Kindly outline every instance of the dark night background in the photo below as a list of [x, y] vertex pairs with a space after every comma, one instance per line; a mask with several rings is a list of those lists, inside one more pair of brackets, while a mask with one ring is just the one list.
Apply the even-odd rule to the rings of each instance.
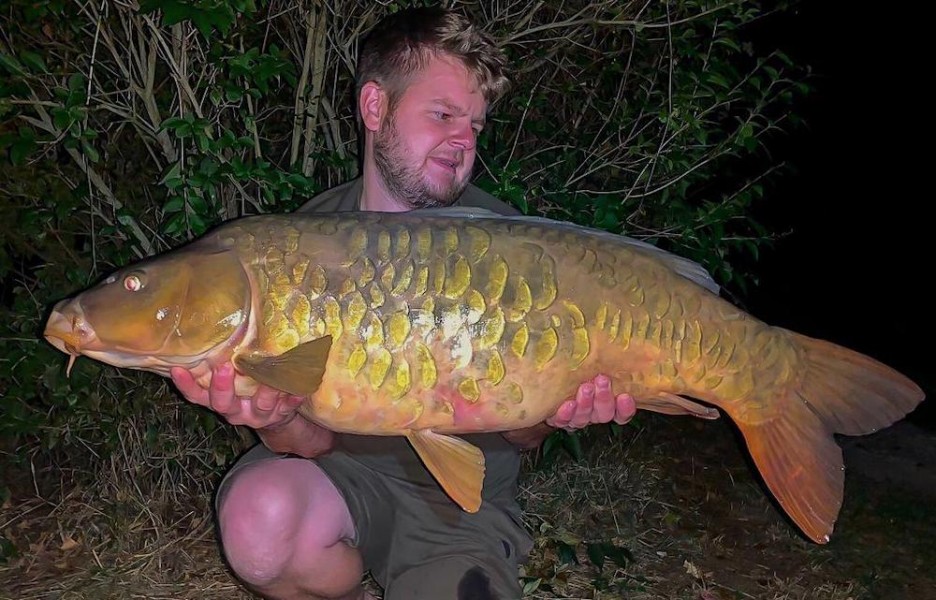
[[[758, 33], [758, 42], [783, 49], [797, 61], [813, 65], [815, 92], [800, 111], [809, 125], [782, 144], [777, 154], [795, 164], [799, 173], [787, 176], [760, 209], [759, 217], [773, 228], [793, 232], [764, 254], [755, 269], [762, 282], [746, 297], [749, 311], [770, 323], [833, 341], [878, 358], [916, 381], [932, 399], [936, 382], [932, 374], [932, 345], [936, 339], [931, 295], [924, 293], [934, 254], [924, 236], [925, 177], [932, 166], [923, 164], [927, 97], [912, 64], [922, 56], [923, 39], [913, 32], [915, 17], [907, 1], [865, 12], [855, 3], [812, 0]], [[936, 429], [936, 401], [929, 399], [909, 417], [914, 423]]]

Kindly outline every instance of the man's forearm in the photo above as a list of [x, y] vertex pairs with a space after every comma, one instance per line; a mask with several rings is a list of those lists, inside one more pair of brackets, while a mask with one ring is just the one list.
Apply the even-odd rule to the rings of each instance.
[[526, 449], [530, 449], [538, 447], [555, 429], [544, 422], [527, 428], [502, 432], [503, 437], [516, 446]]
[[297, 413], [292, 419], [285, 423], [274, 427], [261, 428], [256, 430], [258, 435], [265, 446], [274, 452], [281, 453], [290, 453], [305, 457], [310, 458], [326, 453], [334, 447], [335, 435], [332, 431], [323, 428], [307, 420]]

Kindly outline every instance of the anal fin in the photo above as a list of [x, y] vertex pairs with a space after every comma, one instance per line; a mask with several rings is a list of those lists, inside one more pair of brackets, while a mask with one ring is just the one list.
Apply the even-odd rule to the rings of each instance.
[[318, 390], [325, 373], [325, 368], [332, 343], [332, 336], [325, 336], [298, 346], [280, 355], [274, 356], [239, 356], [234, 359], [236, 369], [263, 384], [299, 396], [309, 396]]
[[692, 416], [703, 419], [712, 420], [719, 418], [718, 410], [703, 405], [678, 395], [665, 392], [656, 392], [653, 396], [635, 398], [636, 409], [642, 409], [669, 415], [684, 416]]
[[407, 438], [424, 464], [446, 493], [466, 512], [474, 513], [479, 510], [481, 503], [481, 495], [485, 471], [485, 461], [483, 453], [478, 448], [461, 438], [435, 433], [429, 430], [421, 430], [408, 433]]

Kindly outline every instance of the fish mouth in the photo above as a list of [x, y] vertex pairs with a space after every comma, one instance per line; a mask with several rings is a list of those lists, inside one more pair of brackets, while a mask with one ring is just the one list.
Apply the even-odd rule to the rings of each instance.
[[92, 349], [97, 338], [92, 328], [87, 324], [80, 306], [63, 300], [55, 306], [48, 320], [44, 333], [45, 339], [52, 345], [61, 351], [69, 355], [69, 359], [65, 375], [69, 375], [76, 358], [88, 350]]

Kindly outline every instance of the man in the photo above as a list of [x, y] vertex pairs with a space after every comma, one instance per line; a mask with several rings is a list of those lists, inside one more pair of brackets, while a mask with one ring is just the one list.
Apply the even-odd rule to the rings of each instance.
[[[521, 596], [516, 567], [531, 548], [531, 540], [520, 524], [516, 499], [521, 447], [536, 447], [555, 427], [580, 428], [594, 422], [627, 422], [635, 411], [633, 400], [624, 394], [615, 399], [606, 376], [587, 383], [545, 423], [524, 430], [464, 436], [484, 451], [487, 466], [481, 511], [473, 515], [463, 511], [443, 493], [403, 438], [336, 435], [297, 415], [296, 408], [301, 399], [265, 387], [251, 399], [233, 396], [230, 364], [215, 370], [209, 390], [201, 389], [186, 371], [174, 369], [173, 380], [189, 400], [217, 411], [230, 422], [254, 427], [262, 442], [239, 460], [220, 487], [217, 500], [222, 547], [233, 570], [247, 585], [266, 597], [280, 599], [370, 599], [359, 583], [368, 568], [390, 599], [515, 599]], [[417, 9], [396, 13], [376, 26], [362, 46], [357, 75], [357, 99], [365, 144], [361, 178], [313, 198], [301, 211], [371, 210], [400, 212], [416, 208], [456, 205], [480, 206], [503, 213], [517, 213], [468, 183], [475, 157], [477, 135], [484, 126], [487, 109], [506, 89], [505, 58], [486, 36], [458, 14], [439, 9]]]

